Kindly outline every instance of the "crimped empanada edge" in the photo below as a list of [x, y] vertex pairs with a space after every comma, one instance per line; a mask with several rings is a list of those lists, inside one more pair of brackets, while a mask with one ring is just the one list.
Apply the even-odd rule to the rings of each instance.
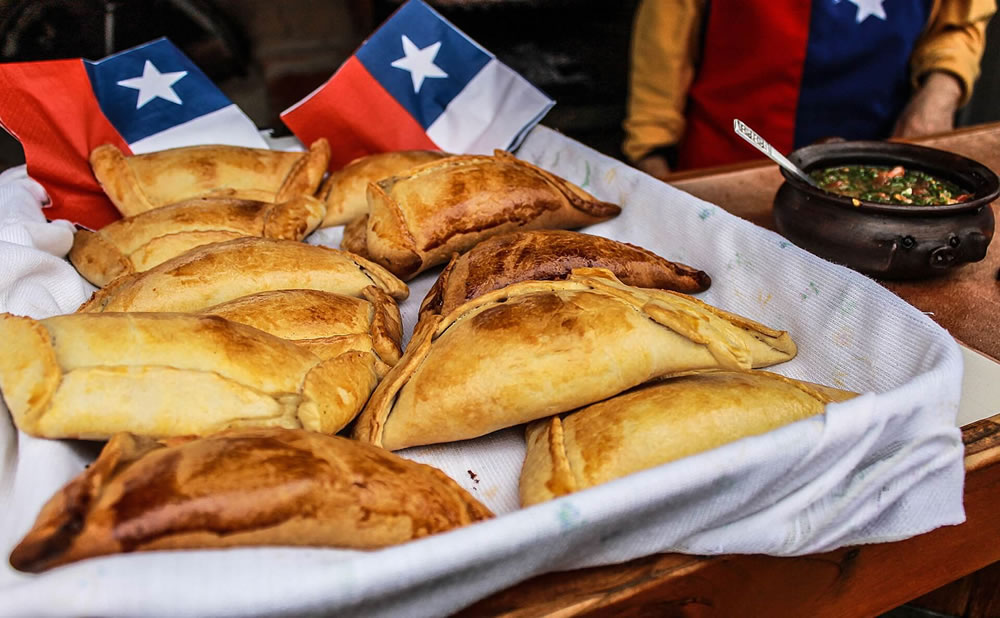
[[[656, 322], [696, 342], [707, 345], [706, 341], [690, 332], [678, 330], [675, 325], [664, 319], [667, 309], [656, 304], [672, 297], [693, 305], [697, 308], [713, 315], [739, 329], [784, 357], [780, 360], [789, 360], [797, 355], [797, 346], [786, 331], [779, 331], [739, 315], [725, 311], [687, 294], [670, 290], [632, 288], [623, 284], [607, 269], [574, 269], [571, 278], [582, 277], [595, 289], [603, 290], [615, 296], [625, 299], [639, 307]], [[764, 366], [751, 361], [751, 365], [746, 365], [734, 356], [731, 360], [721, 359], [713, 350], [713, 356], [730, 368], [748, 369], [752, 366], [756, 367]], [[774, 361], [766, 364], [774, 364], [782, 361]]]
[[398, 204], [385, 187], [391, 186], [385, 181], [369, 183], [367, 190], [369, 210], [366, 226], [366, 249], [370, 257], [403, 281], [408, 280], [423, 270], [425, 266], [424, 260], [417, 248], [417, 244], [407, 224], [405, 216]]
[[8, 348], [0, 356], [0, 390], [16, 426], [27, 434], [37, 435], [37, 424], [48, 409], [62, 379], [62, 368], [58, 361], [52, 335], [42, 322], [33, 318], [4, 313], [0, 317], [0, 337]]
[[400, 360], [390, 370], [377, 386], [355, 422], [351, 432], [354, 439], [392, 450], [391, 445], [386, 446], [383, 441], [385, 425], [390, 419], [395, 402], [400, 390], [411, 378], [428, 354], [442, 316], [432, 315], [418, 322], [410, 342]]
[[323, 220], [326, 213], [326, 203], [309, 195], [299, 195], [268, 206], [264, 212], [261, 230], [261, 235], [266, 238], [300, 241], [317, 228]]
[[519, 158], [507, 151], [501, 150], [495, 150], [494, 155], [497, 159], [510, 162], [523, 167], [540, 176], [558, 192], [566, 198], [568, 204], [577, 210], [589, 216], [602, 220], [617, 216], [621, 211], [621, 206], [612, 203], [601, 201], [581, 188], [565, 179]]
[[138, 181], [125, 156], [117, 146], [109, 143], [105, 143], [96, 147], [89, 155], [89, 161], [93, 172], [100, 186], [122, 216], [130, 216], [155, 208]]
[[375, 368], [375, 355], [357, 350], [346, 352], [333, 358], [320, 361], [305, 374], [300, 391], [303, 399], [298, 408], [297, 417], [303, 428], [331, 435], [335, 434], [348, 425], [361, 412], [379, 381]]
[[519, 502], [523, 508], [577, 491], [579, 487], [571, 469], [565, 446], [565, 439], [561, 417], [557, 415], [528, 423], [525, 430], [526, 446], [525, 458], [519, 480]]
[[376, 286], [370, 286], [362, 291], [362, 296], [371, 303], [372, 311], [369, 332], [373, 348], [379, 359], [388, 365], [393, 366], [400, 360], [402, 353], [402, 321], [398, 306], [384, 291]]
[[314, 196], [328, 167], [331, 154], [329, 143], [325, 138], [319, 138], [310, 145], [308, 151], [295, 161], [276, 193], [273, 201], [277, 203], [287, 201], [294, 197], [305, 195]]
[[364, 274], [376, 285], [397, 301], [405, 300], [409, 295], [409, 288], [405, 282], [387, 269], [375, 262], [350, 251], [334, 249], [326, 247], [327, 249], [340, 252], [355, 263]]
[[116, 246], [105, 238], [100, 232], [94, 232], [84, 229], [79, 229], [74, 233], [73, 244], [67, 257], [82, 277], [94, 285], [101, 287], [117, 277], [126, 274], [130, 274], [135, 271], [132, 261]]

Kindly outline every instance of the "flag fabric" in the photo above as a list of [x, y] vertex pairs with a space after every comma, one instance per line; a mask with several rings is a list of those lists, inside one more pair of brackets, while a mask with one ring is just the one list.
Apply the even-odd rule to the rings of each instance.
[[[679, 148], [678, 168], [683, 169], [736, 162], [760, 156], [731, 129], [734, 117], [745, 121], [783, 153], [824, 138], [867, 139], [890, 136], [897, 117], [911, 95], [909, 64], [915, 43], [925, 29], [931, 13], [931, 0], [891, 2], [884, 0], [774, 0], [770, 2], [746, 2], [742, 0], [713, 0], [709, 6], [705, 29], [705, 49], [689, 93], [686, 111], [687, 127]], [[753, 58], [752, 62], [734, 62], [733, 58]]]
[[89, 153], [97, 146], [110, 142], [126, 153], [139, 154], [183, 146], [209, 143], [268, 148], [252, 120], [230, 101], [189, 58], [167, 39], [159, 39], [94, 62], [82, 59], [0, 64], [0, 124], [23, 145], [28, 174], [46, 189], [51, 202], [45, 213], [48, 219], [66, 219], [96, 230], [121, 216], [104, 194], [89, 167]]
[[282, 113], [282, 121], [305, 144], [326, 136], [332, 147], [331, 169], [337, 169], [359, 156], [388, 151], [410, 149], [436, 149], [456, 153], [491, 153], [495, 148], [513, 149], [555, 103], [529, 82], [501, 62], [420, 0], [411, 0], [400, 7], [320, 88]]

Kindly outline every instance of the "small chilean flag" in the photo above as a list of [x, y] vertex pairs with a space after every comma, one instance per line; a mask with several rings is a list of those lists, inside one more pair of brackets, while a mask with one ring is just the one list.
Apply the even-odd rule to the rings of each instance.
[[138, 154], [189, 145], [213, 143], [268, 148], [253, 122], [222, 93], [198, 67], [167, 39], [160, 39], [95, 62], [78, 59], [0, 64], [0, 124], [23, 145], [28, 174], [46, 188], [51, 202], [45, 213], [48, 219], [65, 219], [96, 229], [121, 217], [99, 186], [89, 166], [89, 154], [98, 144], [113, 143], [123, 151]]
[[380, 152], [409, 149], [437, 149], [454, 153], [491, 153], [495, 148], [513, 149], [553, 105], [553, 101], [419, 0], [410, 0], [395, 12], [324, 85], [282, 113], [281, 119], [302, 142], [309, 143], [326, 136], [332, 147], [331, 169], [338, 169], [357, 157]]

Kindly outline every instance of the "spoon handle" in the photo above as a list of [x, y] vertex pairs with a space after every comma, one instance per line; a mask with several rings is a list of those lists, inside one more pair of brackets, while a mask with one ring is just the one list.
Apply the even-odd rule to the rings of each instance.
[[782, 167], [790, 172], [811, 186], [817, 186], [816, 182], [807, 174], [797, 166], [776, 150], [763, 138], [752, 129], [740, 120], [734, 118], [734, 131], [744, 139]]

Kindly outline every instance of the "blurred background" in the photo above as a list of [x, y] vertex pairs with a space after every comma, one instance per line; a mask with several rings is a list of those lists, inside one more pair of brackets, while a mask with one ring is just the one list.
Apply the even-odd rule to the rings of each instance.
[[[34, 60], [79, 57], [97, 59], [161, 36], [169, 37], [222, 88], [261, 128], [273, 128], [276, 134], [288, 134], [278, 114], [320, 86], [383, 20], [403, 2], [397, 0], [0, 0], [0, 61]], [[612, 157], [623, 158], [620, 149], [626, 97], [629, 39], [636, 0], [427, 0], [446, 18], [558, 102], [542, 122]], [[1000, 19], [992, 20], [982, 74], [971, 103], [959, 112], [958, 125], [964, 126], [1000, 120]], [[16, 141], [0, 131], [0, 168], [24, 162]]]

